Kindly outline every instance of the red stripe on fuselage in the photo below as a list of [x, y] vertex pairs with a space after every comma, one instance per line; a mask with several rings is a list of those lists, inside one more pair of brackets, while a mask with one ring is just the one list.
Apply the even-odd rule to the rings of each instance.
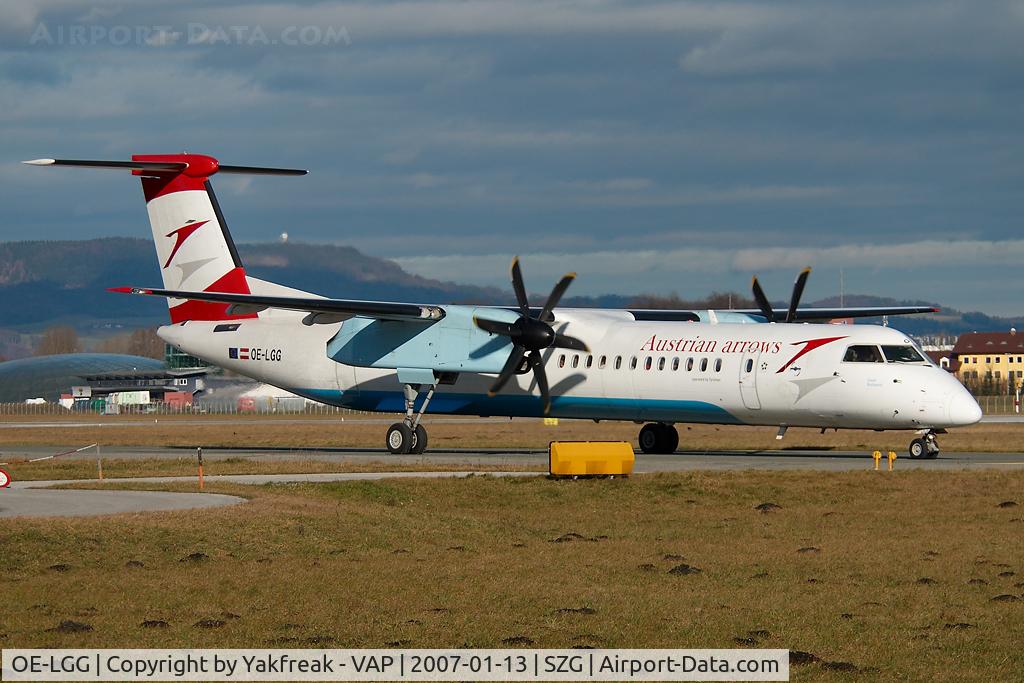
[[[258, 317], [256, 313], [234, 314], [227, 314], [228, 304], [223, 303], [188, 300], [183, 303], [169, 309], [172, 324], [190, 320], [220, 321], [225, 320], [254, 319]], [[244, 294], [251, 294], [243, 268], [234, 268], [203, 291]]]

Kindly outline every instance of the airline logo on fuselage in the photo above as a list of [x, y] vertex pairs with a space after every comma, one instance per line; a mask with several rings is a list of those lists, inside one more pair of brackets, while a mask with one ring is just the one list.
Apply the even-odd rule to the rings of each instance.
[[781, 343], [773, 341], [753, 340], [727, 340], [719, 346], [719, 340], [704, 340], [698, 335], [692, 338], [679, 338], [673, 339], [659, 338], [653, 334], [641, 347], [640, 351], [657, 352], [706, 353], [738, 354], [759, 352], [775, 354], [781, 352]]
[[[699, 335], [691, 338], [660, 338], [653, 334], [639, 349], [643, 352], [671, 352], [688, 353], [751, 354], [756, 353], [779, 354], [782, 349], [782, 343], [777, 341], [753, 340], [729, 340], [725, 341], [701, 339]], [[776, 374], [784, 372], [797, 360], [812, 351], [835, 341], [846, 338], [846, 336], [837, 336], [794, 342], [790, 346], [801, 347], [793, 356], [777, 370]]]

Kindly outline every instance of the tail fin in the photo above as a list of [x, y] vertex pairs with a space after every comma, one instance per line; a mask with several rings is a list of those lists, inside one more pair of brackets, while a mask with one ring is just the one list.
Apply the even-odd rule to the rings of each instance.
[[[140, 176], [165, 289], [246, 294], [251, 293], [244, 269], [209, 180], [216, 172], [287, 175], [303, 175], [307, 171], [299, 170], [220, 165], [214, 157], [194, 154], [173, 154], [169, 155], [132, 155], [132, 161], [107, 161], [42, 159], [26, 162], [33, 165], [56, 165], [85, 167], [130, 169], [133, 175]], [[257, 317], [253, 312], [231, 313], [227, 304], [176, 299], [168, 299], [172, 323], [188, 320], [225, 320]]]

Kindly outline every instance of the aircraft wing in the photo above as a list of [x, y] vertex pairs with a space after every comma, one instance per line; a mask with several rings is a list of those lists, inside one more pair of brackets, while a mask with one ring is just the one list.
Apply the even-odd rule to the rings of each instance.
[[445, 314], [442, 307], [427, 305], [371, 301], [275, 296], [172, 290], [152, 288], [120, 287], [108, 290], [112, 292], [229, 304], [229, 313], [254, 313], [269, 308], [289, 310], [310, 313], [305, 322], [309, 324], [321, 322], [337, 322], [355, 316], [394, 320], [406, 320], [427, 321], [440, 320]]
[[[859, 318], [906, 315], [939, 312], [939, 308], [928, 306], [894, 306], [890, 307], [851, 307], [829, 308], [796, 308], [795, 322], [806, 322], [825, 321], [844, 318]], [[727, 312], [763, 317], [761, 309], [731, 309]]]

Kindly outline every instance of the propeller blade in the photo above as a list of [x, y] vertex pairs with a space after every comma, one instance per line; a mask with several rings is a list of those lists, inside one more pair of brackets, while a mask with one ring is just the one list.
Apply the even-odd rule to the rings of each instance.
[[498, 393], [516, 372], [522, 360], [525, 353], [524, 349], [516, 344], [513, 348], [497, 379], [487, 394], [492, 397]]
[[529, 358], [529, 363], [534, 373], [541, 396], [544, 403], [544, 414], [546, 415], [550, 412], [551, 402], [550, 392], [543, 361], [540, 351], [535, 351], [530, 353]]
[[576, 273], [567, 273], [556, 285], [551, 292], [540, 314], [538, 319], [547, 322], [553, 310], [557, 305], [567, 289], [576, 277]]
[[752, 288], [754, 297], [760, 309], [763, 313], [769, 323], [775, 322], [775, 313], [760, 284], [756, 276], [752, 280]]
[[513, 324], [510, 323], [474, 317], [473, 321], [476, 326], [482, 330], [490, 333], [505, 336], [511, 336]]
[[511, 269], [511, 279], [515, 295], [521, 312], [523, 316], [529, 317], [529, 303], [524, 284], [518, 256], [515, 256], [512, 262]]
[[562, 334], [556, 333], [552, 346], [559, 348], [574, 350], [589, 353], [589, 349], [583, 341], [577, 338]]
[[795, 282], [785, 321], [788, 323], [796, 321], [796, 312], [806, 284], [808, 278], [812, 268], [807, 267], [800, 272]]

